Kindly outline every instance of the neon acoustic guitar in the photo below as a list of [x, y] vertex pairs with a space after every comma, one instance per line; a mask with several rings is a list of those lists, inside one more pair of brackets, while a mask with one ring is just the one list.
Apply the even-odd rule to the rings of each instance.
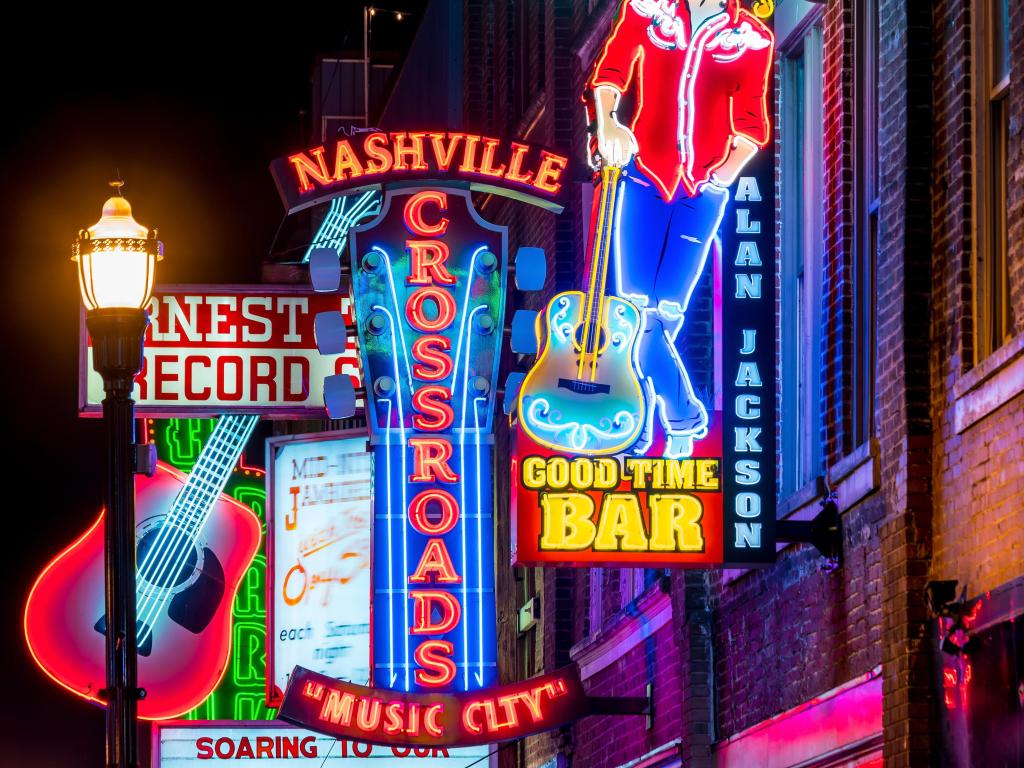
[[[258, 416], [222, 416], [188, 477], [160, 461], [153, 477], [139, 477], [136, 482], [138, 678], [147, 695], [137, 703], [140, 718], [152, 719], [172, 718], [195, 707], [217, 686], [227, 666], [231, 642], [231, 608], [236, 591], [261, 542], [261, 524], [252, 510], [221, 493], [258, 420]], [[24, 615], [26, 639], [35, 661], [55, 681], [84, 698], [99, 702], [105, 682], [104, 544], [102, 514], [92, 527], [48, 564], [31, 589]]]
[[538, 334], [544, 344], [540, 355], [520, 386], [519, 411], [522, 428], [533, 441], [556, 450], [588, 455], [614, 454], [625, 450], [637, 439], [644, 421], [645, 402], [632, 357], [641, 322], [637, 307], [625, 300], [605, 293], [620, 168], [603, 166], [600, 202], [596, 221], [588, 292], [573, 291], [557, 294], [548, 305], [543, 317], [547, 332], [545, 337], [538, 317]]

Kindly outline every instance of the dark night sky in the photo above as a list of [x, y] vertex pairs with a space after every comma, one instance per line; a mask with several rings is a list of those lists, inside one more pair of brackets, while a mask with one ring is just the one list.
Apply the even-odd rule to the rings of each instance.
[[[307, 5], [278, 16], [248, 5], [245, 15], [219, 22], [183, 11], [159, 18], [139, 19], [137, 5], [90, 6], [94, 15], [72, 20], [52, 5], [33, 12], [20, 5], [18, 23], [8, 24], [0, 50], [2, 95], [2, 264], [5, 422], [10, 471], [7, 520], [14, 523], [5, 533], [2, 649], [5, 698], [0, 766], [101, 766], [103, 761], [103, 711], [59, 689], [36, 669], [22, 640], [22, 609], [29, 588], [46, 561], [82, 533], [101, 507], [103, 432], [100, 421], [77, 419], [78, 285], [69, 247], [79, 228], [95, 223], [117, 168], [138, 221], [158, 227], [167, 251], [157, 281], [187, 283], [254, 282], [283, 212], [267, 168], [271, 159], [306, 144], [298, 111], [309, 108], [311, 71], [316, 55], [361, 48], [362, 4], [345, 2], [322, 7]], [[382, 49], [405, 33], [388, 29], [384, 20], [374, 38]], [[424, 0], [394, 0], [388, 7], [421, 10]], [[131, 18], [124, 23], [110, 20], [111, 13]]]

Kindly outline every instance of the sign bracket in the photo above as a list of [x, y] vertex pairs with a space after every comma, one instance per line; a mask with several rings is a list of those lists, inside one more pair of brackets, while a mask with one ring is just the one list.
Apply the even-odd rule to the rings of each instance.
[[837, 564], [841, 564], [842, 556], [842, 523], [835, 493], [830, 493], [820, 502], [821, 510], [813, 520], [780, 520], [776, 522], [776, 540], [784, 543], [808, 543], [813, 545], [823, 557]]

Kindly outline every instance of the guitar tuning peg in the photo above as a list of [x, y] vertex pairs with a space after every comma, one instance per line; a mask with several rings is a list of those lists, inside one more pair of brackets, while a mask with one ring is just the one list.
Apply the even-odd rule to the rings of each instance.
[[341, 373], [325, 377], [324, 382], [324, 401], [330, 418], [335, 419], [351, 418], [356, 410], [356, 396], [355, 389], [348, 374]]
[[347, 332], [345, 320], [339, 311], [324, 311], [316, 314], [314, 318], [314, 336], [316, 344], [321, 354], [328, 355], [343, 354], [347, 348]]
[[515, 280], [516, 288], [521, 291], [534, 291], [543, 289], [546, 276], [547, 266], [544, 249], [537, 247], [524, 247], [518, 249], [514, 260], [515, 264]]
[[536, 330], [537, 311], [521, 309], [515, 312], [512, 319], [510, 345], [513, 352], [517, 354], [536, 354], [538, 350], [538, 342]]
[[503, 405], [503, 411], [505, 415], [509, 415], [514, 412], [517, 406], [519, 390], [525, 378], [525, 374], [521, 372], [513, 372], [508, 375], [505, 383]]
[[309, 268], [310, 280], [315, 292], [329, 292], [338, 291], [340, 284], [341, 272], [339, 255], [334, 249], [326, 248], [316, 248], [311, 252], [309, 260]]

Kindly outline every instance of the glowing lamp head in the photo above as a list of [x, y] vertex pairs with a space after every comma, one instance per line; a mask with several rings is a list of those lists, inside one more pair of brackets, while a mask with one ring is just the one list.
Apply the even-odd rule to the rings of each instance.
[[118, 194], [108, 199], [103, 207], [103, 215], [97, 223], [81, 232], [73, 247], [73, 260], [78, 262], [80, 287], [83, 301], [88, 310], [107, 309], [144, 309], [149, 301], [153, 290], [155, 261], [162, 259], [162, 244], [157, 238], [156, 230], [151, 231], [133, 219], [129, 202]]

